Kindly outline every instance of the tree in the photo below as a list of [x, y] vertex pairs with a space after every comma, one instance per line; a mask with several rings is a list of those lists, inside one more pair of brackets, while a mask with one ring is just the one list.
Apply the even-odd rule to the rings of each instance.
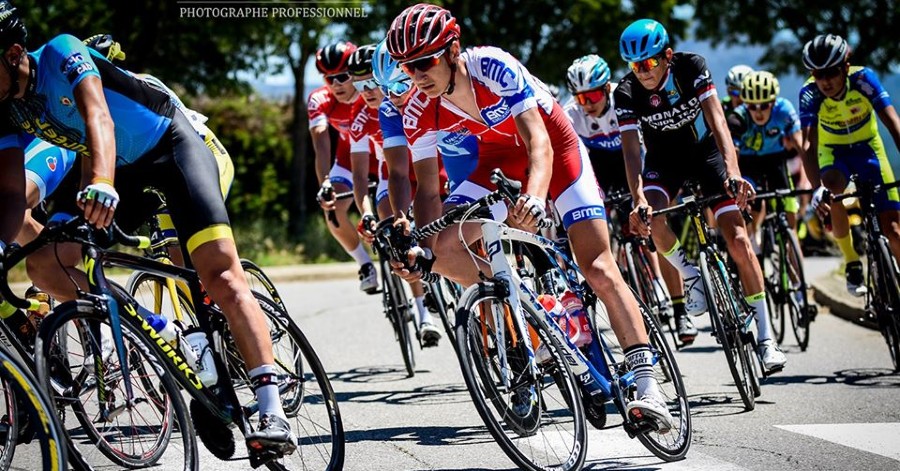
[[695, 18], [698, 22], [697, 37], [727, 44], [765, 45], [765, 52], [761, 61], [775, 72], [794, 70], [804, 72], [801, 57], [802, 46], [817, 35], [828, 33], [839, 34], [851, 43], [853, 62], [884, 72], [900, 60], [900, 51], [891, 32], [900, 20], [900, 2], [889, 0], [858, 0], [851, 2], [836, 0], [818, 0], [814, 2], [799, 0], [755, 0], [723, 1], [697, 0]]
[[[673, 17], [672, 12], [678, 2], [674, 0], [632, 0], [627, 6], [619, 0], [583, 0], [572, 2], [559, 2], [555, 0], [536, 0], [524, 2], [515, 0], [499, 0], [487, 2], [480, 0], [449, 0], [444, 2], [435, 2], [450, 10], [461, 24], [462, 46], [492, 45], [505, 49], [516, 56], [537, 76], [548, 83], [564, 84], [566, 70], [573, 60], [586, 54], [595, 53], [605, 58], [614, 69], [624, 70], [625, 64], [619, 56], [618, 43], [621, 33], [628, 24], [639, 18], [655, 18], [661, 21], [672, 36], [679, 37], [685, 29], [686, 21]], [[348, 23], [348, 33], [352, 38], [365, 42], [375, 42], [383, 39], [388, 24], [410, 3], [397, 0], [377, 1], [367, 20]]]

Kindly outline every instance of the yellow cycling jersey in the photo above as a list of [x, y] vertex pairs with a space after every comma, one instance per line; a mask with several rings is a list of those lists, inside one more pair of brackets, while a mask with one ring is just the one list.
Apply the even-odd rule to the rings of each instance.
[[891, 104], [890, 96], [872, 71], [865, 67], [851, 67], [847, 79], [847, 91], [841, 100], [834, 100], [821, 93], [812, 77], [806, 82], [800, 92], [800, 119], [802, 128], [817, 125], [819, 146], [846, 145], [864, 142], [878, 136], [877, 113]]

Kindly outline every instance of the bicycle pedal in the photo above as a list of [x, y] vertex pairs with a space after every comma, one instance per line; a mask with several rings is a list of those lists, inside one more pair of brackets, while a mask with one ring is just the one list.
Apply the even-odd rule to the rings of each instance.
[[284, 455], [277, 450], [269, 449], [257, 450], [249, 447], [249, 456], [248, 456], [251, 467], [254, 469], [258, 468], [274, 460], [281, 459]]

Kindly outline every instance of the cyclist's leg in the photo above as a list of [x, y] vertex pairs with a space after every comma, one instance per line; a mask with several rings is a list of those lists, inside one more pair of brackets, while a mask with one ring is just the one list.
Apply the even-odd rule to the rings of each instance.
[[628, 414], [639, 420], [648, 418], [656, 422], [663, 433], [671, 429], [673, 421], [652, 370], [653, 354], [650, 349], [649, 340], [637, 302], [617, 266], [611, 248], [605, 208], [583, 145], [576, 139], [578, 145], [573, 148], [561, 145], [558, 140], [554, 145], [553, 175], [550, 184], [550, 194], [567, 230], [575, 258], [588, 283], [607, 308], [611, 325], [622, 348], [628, 365], [634, 374], [637, 391], [636, 399], [625, 406]]
[[182, 245], [197, 271], [200, 279], [210, 296], [222, 309], [248, 370], [250, 380], [259, 400], [260, 412], [260, 429], [247, 439], [263, 446], [275, 445], [286, 451], [292, 451], [292, 434], [284, 416], [275, 379], [275, 371], [271, 340], [265, 319], [255, 298], [251, 293], [240, 264], [218, 180], [219, 171], [213, 154], [183, 116], [176, 113], [170, 127], [151, 156], [143, 157], [154, 163], [145, 175], [148, 184], [158, 187], [164, 194]]
[[[876, 208], [879, 213], [879, 220], [883, 234], [888, 238], [890, 247], [895, 259], [900, 260], [900, 190], [896, 188], [876, 195]], [[883, 142], [877, 135], [870, 143], [874, 155], [867, 163], [867, 178], [876, 183], [893, 183], [895, 180], [891, 166], [883, 147]]]
[[[819, 145], [818, 156], [822, 185], [832, 193], [837, 194], [843, 193], [847, 186], [851, 173], [851, 168], [847, 165], [852, 163], [852, 159], [838, 158], [834, 148], [827, 146]], [[854, 248], [850, 231], [848, 213], [843, 204], [831, 204], [830, 216], [833, 236], [844, 257], [844, 263], [850, 263], [859, 262], [859, 255]]]

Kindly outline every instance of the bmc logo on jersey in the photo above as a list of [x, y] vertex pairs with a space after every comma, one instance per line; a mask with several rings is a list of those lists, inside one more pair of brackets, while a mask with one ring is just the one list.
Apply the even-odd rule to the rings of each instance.
[[403, 127], [407, 129], [418, 129], [418, 124], [419, 120], [422, 116], [424, 109], [430, 101], [424, 93], [416, 93], [410, 97], [404, 109], [403, 120]]
[[508, 66], [498, 59], [490, 57], [485, 57], [480, 60], [481, 72], [483, 76], [497, 83], [502, 87], [501, 91], [513, 91], [516, 87], [516, 75]]
[[495, 125], [506, 119], [510, 114], [510, 109], [508, 104], [503, 100], [502, 100], [495, 105], [483, 108], [481, 114], [489, 126]]

